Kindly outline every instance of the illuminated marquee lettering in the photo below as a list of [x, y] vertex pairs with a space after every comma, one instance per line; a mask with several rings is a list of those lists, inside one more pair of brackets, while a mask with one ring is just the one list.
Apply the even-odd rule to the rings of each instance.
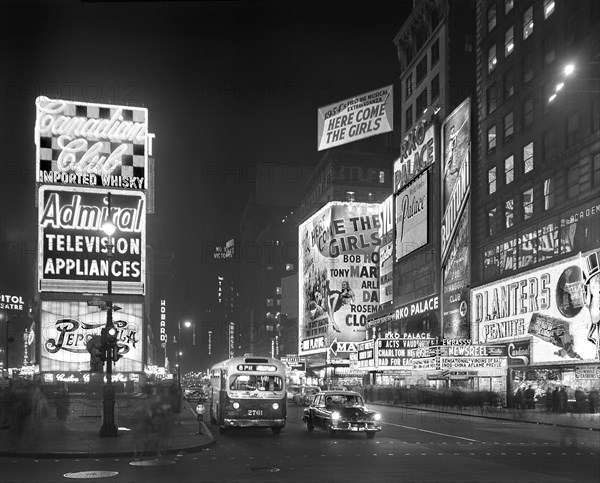
[[512, 317], [521, 314], [530, 313], [549, 309], [551, 302], [551, 278], [549, 273], [542, 273], [536, 276], [516, 280], [503, 285], [495, 286], [480, 292], [475, 293], [475, 319], [477, 323], [484, 321]]
[[394, 191], [395, 193], [401, 189], [430, 165], [434, 163], [435, 159], [434, 129], [433, 126], [427, 127], [424, 120], [422, 121], [409, 131], [401, 144], [401, 152], [400, 157], [394, 162]]
[[[40, 218], [40, 226], [47, 227], [96, 231], [100, 230], [102, 225], [109, 217], [108, 206], [101, 207], [81, 204], [81, 195], [74, 194], [70, 203], [60, 204], [59, 193], [50, 193], [47, 200]], [[140, 198], [137, 202], [137, 207], [129, 208], [111, 207], [111, 213], [110, 218], [119, 230], [126, 232], [133, 232], [140, 233], [142, 229], [143, 216], [145, 212], [144, 200]]]

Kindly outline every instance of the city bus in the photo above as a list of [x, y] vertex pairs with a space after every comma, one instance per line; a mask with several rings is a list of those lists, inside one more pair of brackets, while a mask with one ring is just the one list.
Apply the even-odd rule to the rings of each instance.
[[277, 359], [266, 357], [245, 356], [241, 357], [235, 357], [216, 364], [210, 369], [210, 418], [212, 423], [218, 425], [221, 435], [230, 427], [242, 427], [271, 428], [274, 434], [278, 434], [285, 425], [287, 416], [286, 399], [286, 365]]

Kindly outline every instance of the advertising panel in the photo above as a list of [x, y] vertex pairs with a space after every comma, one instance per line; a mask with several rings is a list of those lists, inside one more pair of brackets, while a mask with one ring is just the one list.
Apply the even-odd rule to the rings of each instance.
[[448, 252], [450, 243], [456, 231], [470, 191], [470, 161], [471, 137], [470, 114], [471, 105], [469, 97], [463, 103], [454, 110], [445, 120], [441, 129], [443, 150], [442, 161], [442, 214], [441, 252], [443, 265]]
[[390, 195], [380, 206], [380, 235], [381, 239], [380, 258], [380, 308], [384, 309], [390, 306], [393, 302], [393, 262], [394, 230], [393, 195]]
[[[89, 307], [85, 301], [41, 301], [41, 330], [40, 371], [45, 372], [89, 372], [91, 367], [91, 355], [88, 348], [94, 335], [99, 338], [101, 330], [106, 324], [107, 312], [96, 307]], [[117, 336], [120, 358], [115, 364], [114, 372], [142, 372], [143, 318], [143, 305], [139, 303], [119, 303], [121, 309], [113, 313], [113, 322], [118, 331]]]
[[598, 359], [598, 343], [600, 276], [598, 268], [598, 252], [593, 251], [503, 280], [471, 290], [473, 337], [482, 342], [514, 342], [525, 339], [531, 339], [532, 351], [531, 363], [549, 362], [569, 360]]
[[312, 217], [300, 225], [299, 232], [299, 351], [300, 355], [325, 352], [335, 339], [340, 343], [362, 341], [365, 337], [367, 315], [378, 311], [379, 303], [379, 273], [380, 221], [378, 204], [330, 202]]
[[429, 351], [427, 348], [436, 343], [436, 339], [432, 337], [428, 332], [424, 334], [404, 334], [405, 337], [389, 337], [377, 339], [377, 356], [376, 363], [378, 370], [388, 370], [396, 368], [405, 369], [412, 369], [413, 359], [428, 355]]
[[374, 368], [375, 366], [374, 346], [375, 340], [366, 340], [362, 342], [359, 342], [357, 345], [358, 352], [357, 353], [357, 367], [363, 369]]
[[435, 127], [434, 123], [428, 126], [425, 121], [421, 121], [413, 128], [408, 133], [401, 143], [401, 153], [398, 159], [394, 160], [394, 184], [393, 191], [395, 195], [426, 169], [436, 161], [436, 150]]
[[448, 340], [461, 339], [466, 339], [470, 337], [469, 316], [469, 296], [471, 256], [470, 247], [470, 214], [467, 208], [461, 217], [456, 235], [450, 245], [450, 250], [445, 265], [442, 270], [443, 278], [443, 338]]
[[63, 100], [52, 100], [45, 97], [37, 97], [36, 102], [35, 142], [36, 146], [37, 178], [38, 183], [57, 183], [69, 185], [80, 185], [141, 190], [148, 188], [148, 152], [149, 146], [148, 123], [148, 112], [146, 108], [87, 103]]
[[396, 262], [405, 256], [428, 243], [428, 172], [424, 172], [411, 184], [403, 190], [395, 197], [396, 207], [395, 213], [396, 229]]
[[372, 91], [322, 107], [318, 109], [318, 151], [345, 144], [393, 130], [393, 84], [385, 87]]
[[[111, 207], [109, 216], [108, 191], [102, 190], [65, 187], [40, 186], [39, 190], [38, 267], [40, 291], [57, 292], [107, 293], [108, 279], [112, 281], [112, 293], [144, 294], [146, 237], [146, 198], [143, 192], [111, 190]], [[107, 236], [101, 227], [109, 217], [117, 229], [112, 237]]]

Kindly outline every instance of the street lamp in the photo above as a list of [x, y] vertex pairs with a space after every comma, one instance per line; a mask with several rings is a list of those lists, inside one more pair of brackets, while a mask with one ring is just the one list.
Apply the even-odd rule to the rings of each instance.
[[[181, 318], [178, 322], [178, 328], [177, 351], [177, 375], [178, 389], [181, 389], [181, 356], [182, 354], [180, 350], [181, 332]], [[193, 324], [189, 321], [184, 321], [184, 326], [188, 328]]]
[[112, 362], [117, 359], [116, 354], [116, 329], [113, 323], [113, 304], [111, 299], [112, 291], [111, 269], [114, 246], [111, 242], [111, 237], [115, 233], [116, 228], [112, 221], [111, 208], [111, 195], [110, 191], [107, 195], [108, 214], [106, 220], [102, 226], [102, 230], [108, 235], [107, 252], [108, 265], [107, 296], [106, 304], [107, 314], [106, 324], [101, 333], [102, 353], [106, 363], [106, 382], [103, 386], [103, 423], [100, 430], [100, 437], [114, 437], [118, 436], [114, 419], [115, 389], [112, 383]]

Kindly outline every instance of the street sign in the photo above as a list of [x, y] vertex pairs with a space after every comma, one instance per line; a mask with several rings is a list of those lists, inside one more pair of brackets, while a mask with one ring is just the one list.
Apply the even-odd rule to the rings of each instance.
[[338, 338], [334, 339], [329, 348], [333, 355], [337, 357], [338, 345], [337, 339]]

